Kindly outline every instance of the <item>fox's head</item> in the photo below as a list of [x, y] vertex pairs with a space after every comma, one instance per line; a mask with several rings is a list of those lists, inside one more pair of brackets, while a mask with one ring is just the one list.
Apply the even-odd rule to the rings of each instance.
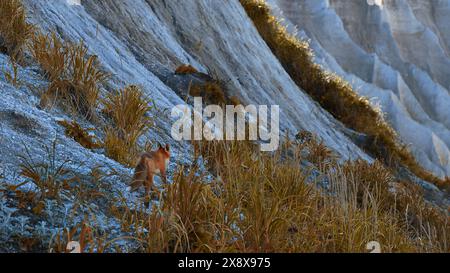
[[159, 146], [159, 147], [157, 151], [162, 154], [165, 158], [170, 158], [170, 148], [169, 144], [166, 144], [164, 148], [160, 143]]

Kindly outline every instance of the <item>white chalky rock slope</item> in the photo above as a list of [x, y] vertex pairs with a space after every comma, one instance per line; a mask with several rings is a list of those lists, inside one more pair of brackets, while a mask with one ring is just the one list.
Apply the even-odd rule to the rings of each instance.
[[415, 0], [272, 0], [270, 2], [278, 14], [284, 17], [291, 30], [296, 31], [301, 38], [310, 39], [316, 54], [316, 61], [322, 64], [325, 68], [338, 74], [349, 81], [360, 94], [369, 98], [375, 105], [379, 105], [403, 141], [408, 144], [420, 163], [429, 170], [442, 177], [450, 175], [450, 0], [435, 0], [429, 1]]
[[[79, 6], [76, 1], [24, 0], [30, 19], [45, 31], [55, 30], [62, 38], [74, 41], [83, 40], [89, 49], [89, 53], [97, 55], [104, 69], [112, 74], [111, 87], [122, 87], [127, 84], [138, 84], [144, 87], [146, 94], [155, 101], [156, 106], [167, 115], [157, 115], [159, 129], [149, 131], [148, 138], [170, 143], [170, 130], [172, 122], [166, 110], [184, 101], [160, 79], [175, 71], [179, 65], [189, 63], [203, 72], [212, 71], [221, 79], [227, 82], [231, 95], [237, 95], [243, 102], [266, 105], [280, 105], [281, 113], [281, 126], [283, 130], [289, 129], [291, 133], [304, 129], [315, 132], [331, 147], [345, 158], [370, 158], [350, 141], [339, 129], [343, 126], [322, 109], [295, 85], [252, 24], [238, 0], [222, 1], [211, 0], [165, 1], [159, 0], [81, 1]], [[180, 143], [174, 143], [176, 154], [186, 154], [187, 145]]]

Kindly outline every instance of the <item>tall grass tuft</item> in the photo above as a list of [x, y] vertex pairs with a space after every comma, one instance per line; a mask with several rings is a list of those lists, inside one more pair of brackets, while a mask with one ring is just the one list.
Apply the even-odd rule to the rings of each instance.
[[60, 199], [60, 192], [63, 188], [64, 184], [72, 179], [70, 171], [66, 170], [66, 165], [70, 163], [70, 160], [60, 161], [58, 157], [57, 146], [57, 140], [55, 139], [50, 147], [46, 146], [46, 154], [37, 162], [35, 161], [34, 157], [28, 148], [25, 145], [25, 154], [20, 156], [21, 162], [19, 166], [21, 171], [20, 174], [27, 179], [26, 183], [31, 183], [35, 185], [39, 192], [40, 196], [39, 200], [52, 199]]
[[81, 145], [85, 148], [90, 149], [95, 149], [100, 148], [102, 147], [102, 143], [94, 136], [92, 136], [89, 132], [95, 130], [92, 128], [84, 129], [80, 124], [75, 121], [71, 121], [63, 120], [64, 121], [59, 121], [58, 123], [65, 128], [65, 133], [67, 136], [72, 138]]
[[361, 97], [354, 91], [350, 85], [337, 75], [327, 72], [313, 62], [313, 53], [307, 42], [302, 41], [290, 34], [278, 19], [272, 15], [270, 8], [264, 0], [239, 0], [254, 23], [260, 34], [295, 82], [325, 109], [350, 128], [368, 135], [371, 140], [362, 147], [386, 164], [393, 165], [399, 163], [404, 165], [420, 178], [434, 183], [442, 188], [450, 186], [445, 181], [435, 176], [418, 164], [414, 157], [405, 146], [399, 143], [396, 133], [384, 120], [381, 114], [371, 106], [368, 100]]
[[41, 101], [41, 106], [47, 106], [52, 102], [56, 101], [74, 114], [78, 114], [88, 119], [93, 119], [96, 115], [96, 107], [98, 106], [99, 90], [100, 85], [108, 79], [109, 75], [101, 70], [98, 66], [95, 56], [88, 56], [88, 52], [87, 48], [82, 41], [76, 44], [61, 41], [54, 33], [47, 35], [36, 33], [32, 37], [29, 47], [32, 56], [40, 65], [50, 82], [49, 86], [42, 96]]
[[24, 46], [33, 33], [34, 27], [32, 24], [27, 23], [26, 13], [21, 1], [19, 0], [2, 0], [0, 3], [0, 53], [8, 54], [13, 60], [20, 61], [23, 56]]
[[150, 101], [145, 98], [142, 91], [138, 86], [130, 85], [113, 94], [108, 95], [104, 102], [104, 113], [111, 119], [111, 125], [105, 128], [105, 137], [104, 144], [107, 155], [113, 159], [125, 165], [133, 166], [140, 151], [138, 144], [139, 139], [152, 125], [152, 120], [148, 115], [151, 108]]

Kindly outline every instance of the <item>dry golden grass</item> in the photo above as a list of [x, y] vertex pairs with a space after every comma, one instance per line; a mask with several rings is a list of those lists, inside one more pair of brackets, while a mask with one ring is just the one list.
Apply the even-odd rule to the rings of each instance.
[[0, 52], [8, 54], [13, 60], [20, 61], [23, 56], [23, 52], [25, 44], [31, 36], [34, 29], [33, 25], [27, 23], [25, 10], [20, 0], [2, 0], [0, 3]]
[[[405, 188], [402, 192], [392, 190], [395, 185], [400, 185], [393, 175], [379, 162], [371, 164], [363, 161], [349, 162], [343, 165], [327, 162], [328, 166], [315, 181], [310, 181], [309, 171], [300, 168], [304, 153], [298, 150], [310, 149], [321, 143], [317, 141], [307, 147], [301, 143], [283, 143], [283, 149], [272, 155], [257, 152], [254, 145], [248, 142], [196, 142], [195, 146], [217, 178], [209, 182], [194, 165], [189, 169], [182, 167], [175, 171], [173, 183], [164, 187], [150, 214], [141, 209], [133, 210], [125, 206], [115, 212], [122, 221], [124, 231], [131, 232], [141, 246], [138, 251], [152, 252], [369, 252], [366, 248], [367, 243], [374, 240], [380, 242], [383, 252], [449, 252], [449, 228], [448, 215], [414, 199], [423, 200], [423, 196]], [[329, 187], [323, 189], [315, 185], [325, 178]], [[149, 233], [140, 232], [144, 227]], [[429, 209], [434, 212], [425, 214]], [[324, 164], [317, 160], [319, 166]]]
[[75, 121], [70, 122], [66, 120], [61, 121], [57, 122], [66, 129], [65, 130], [66, 135], [72, 138], [79, 143], [79, 144], [88, 149], [97, 149], [102, 147], [102, 143], [94, 136], [92, 136], [89, 132], [95, 130], [92, 128], [84, 129], [82, 126]]
[[51, 103], [56, 101], [74, 114], [79, 114], [86, 118], [91, 119], [96, 116], [96, 107], [98, 106], [99, 88], [110, 76], [106, 73], [101, 71], [97, 64], [95, 56], [88, 56], [88, 51], [83, 42], [76, 44], [61, 41], [54, 33], [47, 35], [36, 33], [32, 37], [29, 47], [32, 56], [42, 68], [50, 82], [49, 86], [42, 96], [41, 101], [41, 106], [47, 106]]
[[65, 77], [68, 70], [68, 63], [67, 59], [69, 54], [68, 49], [58, 37], [54, 32], [50, 35], [44, 35], [37, 32], [32, 35], [31, 41], [28, 46], [30, 52], [32, 56], [39, 64], [45, 73], [45, 76], [51, 81], [55, 81], [60, 78]]
[[193, 74], [198, 73], [198, 70], [195, 68], [193, 66], [184, 64], [184, 65], [179, 66], [175, 71], [175, 74], [184, 75], [189, 74]]
[[371, 106], [367, 99], [361, 98], [348, 83], [336, 75], [325, 71], [318, 65], [313, 62], [313, 53], [307, 42], [302, 41], [290, 34], [282, 24], [272, 13], [265, 1], [259, 0], [239, 0], [254, 23], [259, 32], [295, 82], [318, 102], [328, 111], [350, 128], [368, 135], [370, 140], [363, 148], [387, 164], [403, 164], [419, 177], [427, 181], [432, 182], [442, 188], [449, 187], [449, 183], [433, 175], [418, 164], [413, 156], [404, 145], [400, 144], [394, 131], [383, 119], [381, 115]]
[[306, 154], [305, 159], [314, 164], [318, 166], [330, 163], [334, 163], [336, 158], [334, 154], [331, 149], [330, 149], [325, 145], [323, 141], [319, 141], [316, 137], [314, 137], [309, 140], [303, 143], [302, 143], [307, 151], [307, 156]]
[[104, 145], [107, 156], [123, 164], [132, 166], [136, 163], [136, 159], [141, 151], [141, 147], [138, 146], [138, 140], [152, 125], [152, 120], [148, 115], [151, 108], [150, 103], [144, 96], [141, 88], [131, 85], [113, 94], [109, 94], [104, 102], [104, 112], [111, 120], [111, 125], [105, 128], [105, 136]]

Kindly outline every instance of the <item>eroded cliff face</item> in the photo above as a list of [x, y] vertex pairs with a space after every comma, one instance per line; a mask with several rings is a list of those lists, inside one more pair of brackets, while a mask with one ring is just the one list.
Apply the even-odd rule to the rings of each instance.
[[439, 176], [450, 176], [450, 94], [450, 54], [449, 50], [450, 22], [450, 1], [444, 0], [428, 1], [406, 0], [363, 1], [359, 0], [273, 0], [271, 5], [284, 17], [293, 31], [297, 27], [299, 36], [310, 40], [316, 53], [316, 60], [326, 68], [346, 78], [360, 94], [369, 98], [374, 104], [381, 107], [387, 118], [404, 142], [408, 144], [421, 164]]

